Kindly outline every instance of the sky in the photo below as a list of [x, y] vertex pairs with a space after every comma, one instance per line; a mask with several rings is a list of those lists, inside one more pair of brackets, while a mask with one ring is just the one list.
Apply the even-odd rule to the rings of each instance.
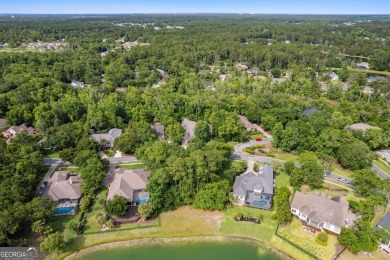
[[17, 14], [94, 14], [133, 13], [266, 13], [289, 14], [390, 14], [390, 0], [254, 0], [250, 1], [228, 0], [200, 0], [196, 1], [190, 0], [86, 0], [0, 0], [0, 13]]

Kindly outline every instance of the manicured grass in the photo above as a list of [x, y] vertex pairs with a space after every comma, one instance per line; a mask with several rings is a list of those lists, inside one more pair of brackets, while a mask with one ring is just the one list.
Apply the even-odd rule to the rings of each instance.
[[350, 178], [352, 173], [353, 173], [352, 171], [344, 168], [342, 166], [335, 162], [332, 163], [332, 168], [331, 172], [342, 176]]
[[133, 169], [144, 169], [145, 167], [145, 165], [141, 162], [134, 162], [130, 163], [121, 163], [116, 166], [116, 168], [120, 168]]
[[57, 171], [68, 171], [72, 173], [79, 173], [79, 168], [77, 167], [61, 167], [57, 168]]
[[279, 173], [276, 177], [275, 184], [276, 182], [276, 187], [284, 187], [282, 186], [288, 187], [289, 185], [289, 178], [288, 174], [283, 171], [280, 172], [282, 173]]
[[280, 154], [275, 154], [275, 159], [278, 159], [286, 161], [292, 161], [297, 162], [298, 160], [298, 155], [296, 155], [289, 153], [282, 153]]
[[320, 259], [332, 259], [332, 257], [335, 253], [335, 246], [337, 243], [337, 236], [329, 235], [328, 245], [326, 246], [319, 245], [315, 240], [316, 236], [308, 233], [304, 231], [304, 225], [302, 225], [298, 219], [294, 218], [292, 222], [286, 226], [279, 228], [278, 233], [292, 242], [300, 246], [315, 255]]
[[44, 158], [60, 158], [59, 153], [58, 151], [45, 150], [44, 152], [43, 150], [43, 154]]
[[226, 143], [232, 147], [236, 146], [236, 145], [240, 143], [234, 141], [230, 141]]
[[[277, 225], [277, 223], [275, 220], [271, 220], [271, 216], [272, 212], [264, 210], [246, 207], [240, 206], [235, 206], [224, 211], [224, 217], [219, 231], [220, 235], [227, 236], [239, 236], [253, 238], [258, 240], [263, 241], [269, 242], [273, 236]], [[250, 214], [254, 216], [261, 214], [264, 216], [263, 222], [261, 224], [257, 224], [250, 222], [238, 222], [233, 219], [236, 212], [241, 212], [244, 214]]]
[[166, 212], [162, 213], [160, 216], [161, 229], [160, 230], [162, 235], [167, 236], [185, 236], [208, 235], [216, 235], [220, 226], [221, 221], [223, 217], [222, 213], [218, 211], [207, 211], [196, 209], [192, 209], [187, 206], [183, 206], [174, 211]]
[[390, 165], [389, 167], [388, 163], [384, 162], [384, 161], [380, 159], [378, 160], [373, 161], [373, 164], [389, 175], [390, 175]]
[[116, 154], [114, 152], [110, 151], [104, 151], [104, 153], [105, 153], [107, 157], [112, 157]]
[[338, 259], [341, 260], [357, 260], [355, 259], [362, 260], [374, 260], [372, 259], [379, 260], [389, 260], [390, 257], [383, 252], [382, 253], [379, 249], [373, 252], [372, 251], [373, 257], [368, 256], [363, 253], [362, 252], [356, 255], [351, 253], [349, 250], [345, 250], [340, 256]]

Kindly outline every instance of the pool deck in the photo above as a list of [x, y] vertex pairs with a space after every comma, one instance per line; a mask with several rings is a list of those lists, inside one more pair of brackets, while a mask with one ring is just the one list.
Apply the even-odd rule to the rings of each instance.
[[[253, 207], [265, 209], [270, 209], [272, 206], [272, 196], [267, 194], [265, 194], [260, 197], [248, 192], [248, 194], [245, 201], [245, 205], [247, 205]], [[260, 206], [253, 202], [257, 202], [259, 201], [264, 201], [266, 204], [264, 206]], [[268, 199], [266, 197], [267, 195]]]

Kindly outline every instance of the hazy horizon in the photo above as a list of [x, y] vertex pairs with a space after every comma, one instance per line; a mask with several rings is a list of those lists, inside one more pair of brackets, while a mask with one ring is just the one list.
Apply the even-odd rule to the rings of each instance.
[[2, 0], [1, 14], [63, 14], [275, 14], [298, 15], [390, 15], [390, 2], [386, 0], [363, 1], [359, 0], [355, 1], [350, 0], [346, 1], [332, 0], [317, 2], [306, 0], [279, 0], [277, 3], [268, 1], [260, 0], [256, 2], [246, 4], [231, 0], [219, 0], [211, 1], [201, 0], [194, 2], [187, 2], [176, 0], [149, 0], [148, 2], [117, 0], [106, 1], [100, 0], [87, 0], [81, 1], [71, 0], [60, 2], [48, 0], [39, 0], [35, 1], [23, 0]]

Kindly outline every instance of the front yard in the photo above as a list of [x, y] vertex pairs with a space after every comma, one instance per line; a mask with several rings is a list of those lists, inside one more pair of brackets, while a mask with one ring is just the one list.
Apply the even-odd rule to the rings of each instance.
[[123, 168], [131, 170], [132, 169], [144, 169], [145, 167], [145, 166], [142, 162], [138, 161], [133, 161], [135, 162], [119, 163], [117, 164], [116, 168]]

